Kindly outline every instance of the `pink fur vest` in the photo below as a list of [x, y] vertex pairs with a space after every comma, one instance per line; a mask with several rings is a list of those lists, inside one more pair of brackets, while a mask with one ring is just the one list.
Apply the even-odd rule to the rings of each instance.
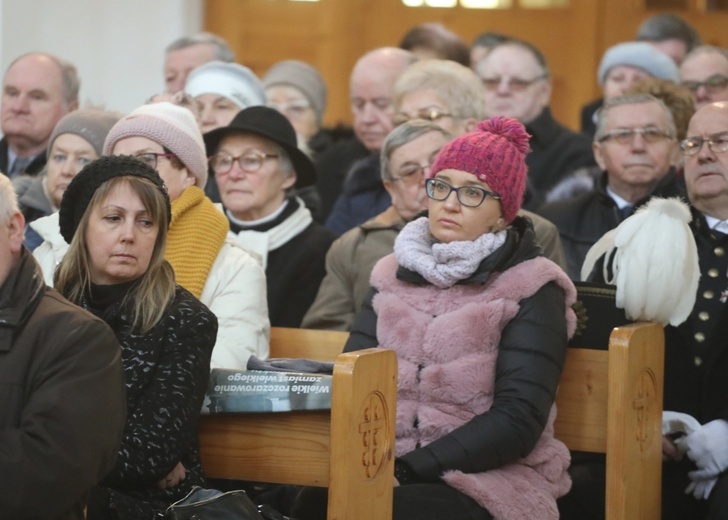
[[[373, 270], [371, 280], [378, 292], [373, 301], [377, 317], [377, 336], [380, 346], [396, 350], [399, 365], [396, 454], [400, 456], [412, 451], [418, 443], [424, 446], [466, 423], [472, 418], [490, 409], [493, 399], [496, 360], [502, 331], [519, 310], [519, 301], [533, 295], [545, 284], [554, 281], [563, 289], [567, 308], [566, 316], [569, 338], [574, 333], [575, 317], [571, 308], [576, 296], [574, 286], [562, 270], [551, 261], [540, 257], [523, 262], [490, 278], [486, 284], [456, 285], [444, 290], [428, 284], [420, 286], [396, 280], [397, 261], [392, 254], [380, 261]], [[528, 456], [500, 468], [480, 473], [468, 474], [458, 471], [447, 471], [442, 478], [447, 484], [471, 497], [499, 520], [536, 519], [543, 520], [558, 519], [556, 498], [569, 491], [571, 483], [567, 471], [570, 455], [564, 444], [553, 437], [553, 424], [557, 410], [553, 404], [546, 427], [535, 447]]]

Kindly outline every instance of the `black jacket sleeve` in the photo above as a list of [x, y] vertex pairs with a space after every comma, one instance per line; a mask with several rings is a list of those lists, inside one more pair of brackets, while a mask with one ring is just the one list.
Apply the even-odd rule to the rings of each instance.
[[555, 283], [549, 283], [531, 297], [520, 302], [520, 310], [503, 331], [496, 366], [496, 378], [493, 404], [491, 409], [425, 447], [414, 450], [402, 457], [402, 461], [410, 468], [421, 482], [435, 482], [445, 470], [457, 469], [467, 473], [482, 472], [497, 468], [529, 454], [536, 444], [545, 427], [555, 397], [565, 358], [567, 343], [564, 295]]
[[370, 288], [362, 303], [362, 305], [354, 320], [350, 334], [344, 348], [344, 352], [349, 352], [368, 348], [377, 347], [379, 343], [376, 336], [377, 322], [377, 316], [373, 308], [373, 299], [377, 292], [375, 288]]

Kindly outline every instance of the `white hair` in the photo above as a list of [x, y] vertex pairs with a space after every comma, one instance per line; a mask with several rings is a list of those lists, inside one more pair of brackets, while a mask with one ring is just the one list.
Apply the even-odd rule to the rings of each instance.
[[17, 196], [10, 180], [8, 177], [1, 173], [0, 174], [0, 225], [4, 225], [8, 223], [13, 215], [19, 211]]

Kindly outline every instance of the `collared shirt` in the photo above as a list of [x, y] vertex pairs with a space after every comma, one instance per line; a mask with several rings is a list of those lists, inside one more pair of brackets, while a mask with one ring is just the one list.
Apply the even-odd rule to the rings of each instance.
[[704, 214], [705, 219], [707, 224], [709, 228], [724, 234], [728, 234], [728, 220], [720, 220], [714, 217]]
[[627, 207], [633, 207], [633, 205], [618, 195], [607, 185], [606, 190], [607, 194], [612, 198], [617, 206], [620, 210]]

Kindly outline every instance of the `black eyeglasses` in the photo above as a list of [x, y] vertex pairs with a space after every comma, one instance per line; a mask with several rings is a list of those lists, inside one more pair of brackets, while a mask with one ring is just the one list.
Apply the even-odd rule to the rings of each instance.
[[163, 157], [168, 158], [177, 157], [173, 154], [169, 153], [146, 152], [135, 155], [134, 157], [156, 170], [158, 161], [158, 157]]
[[454, 187], [445, 182], [440, 179], [434, 178], [426, 180], [426, 192], [429, 198], [439, 201], [443, 201], [447, 199], [452, 191], [456, 192], [457, 199], [463, 206], [472, 207], [479, 207], [488, 196], [495, 200], [500, 200], [500, 196], [495, 193], [476, 186], [468, 186]]
[[728, 87], [728, 77], [718, 74], [714, 74], [704, 81], [703, 82], [693, 81], [685, 81], [681, 84], [694, 93], [701, 87], [704, 87], [709, 94], [716, 94], [721, 92]]
[[706, 138], [696, 136], [687, 138], [680, 142], [680, 147], [684, 155], [689, 156], [696, 155], [701, 149], [704, 143], [707, 143], [709, 149], [715, 153], [722, 153], [728, 151], [728, 132], [724, 133], [714, 134]]
[[639, 134], [645, 142], [650, 144], [655, 143], [663, 139], [674, 139], [674, 134], [657, 128], [648, 127], [646, 128], [628, 128], [612, 130], [598, 137], [597, 142], [601, 143], [609, 140], [613, 140], [619, 144], [624, 145], [631, 144], [634, 140], [635, 136]]
[[248, 152], [236, 157], [226, 153], [219, 153], [213, 156], [209, 159], [209, 163], [215, 174], [224, 174], [229, 172], [236, 161], [241, 169], [246, 172], [251, 173], [258, 171], [265, 160], [279, 157], [275, 154], [268, 154], [261, 152]]
[[482, 82], [486, 90], [493, 91], [497, 90], [500, 86], [505, 80], [508, 90], [515, 92], [519, 92], [523, 91], [533, 84], [547, 78], [548, 74], [542, 74], [530, 80], [505, 76], [506, 77], [496, 77], [482, 78]]
[[414, 116], [400, 112], [393, 117], [393, 123], [395, 127], [415, 119], [419, 119], [434, 122], [447, 117], [454, 117], [454, 115], [433, 107], [434, 108], [427, 108], [418, 110]]

